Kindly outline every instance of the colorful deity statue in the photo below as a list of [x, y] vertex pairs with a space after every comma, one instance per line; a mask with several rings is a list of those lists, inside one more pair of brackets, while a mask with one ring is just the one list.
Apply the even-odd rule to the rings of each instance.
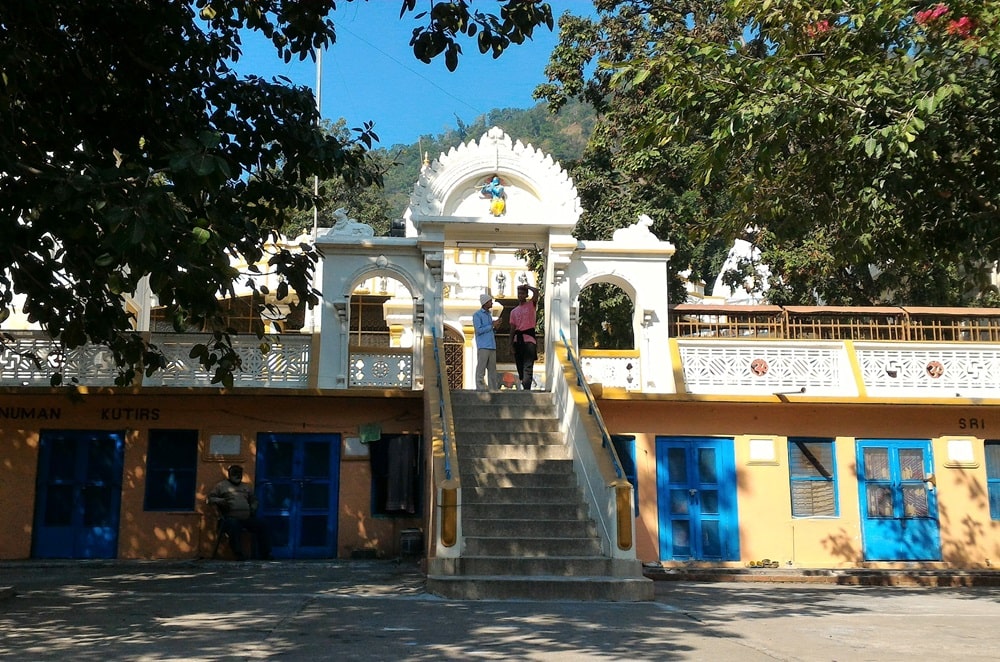
[[489, 183], [485, 184], [481, 189], [481, 197], [490, 199], [490, 213], [494, 216], [500, 216], [505, 214], [506, 208], [506, 193], [499, 177], [495, 175]]

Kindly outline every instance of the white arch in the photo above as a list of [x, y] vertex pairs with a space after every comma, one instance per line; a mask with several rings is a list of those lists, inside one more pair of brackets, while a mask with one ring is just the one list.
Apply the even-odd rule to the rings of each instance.
[[[319, 388], [347, 388], [349, 368], [349, 338], [348, 325], [350, 310], [350, 299], [356, 285], [364, 280], [384, 275], [400, 282], [408, 290], [412, 300], [413, 330], [413, 363], [417, 366], [421, 365], [426, 297], [434, 290], [423, 256], [414, 239], [390, 237], [358, 237], [326, 232], [317, 237], [317, 246], [324, 256], [323, 281], [322, 333], [320, 337], [318, 383]], [[414, 373], [414, 388], [422, 388], [422, 375]]]
[[486, 217], [489, 221], [488, 205], [483, 203], [479, 193], [480, 186], [496, 174], [504, 181], [508, 200], [508, 212], [502, 220], [549, 227], [554, 223], [572, 228], [582, 212], [576, 189], [565, 170], [548, 155], [528, 144], [512, 140], [500, 127], [492, 127], [478, 141], [472, 140], [442, 154], [423, 170], [411, 194], [406, 216], [409, 236], [415, 236], [424, 220], [446, 217]]
[[578, 303], [580, 293], [588, 286], [597, 284], [606, 283], [612, 284], [623, 290], [635, 305], [638, 293], [636, 285], [629, 280], [615, 269], [589, 272], [577, 279], [576, 284], [575, 301]]
[[385, 276], [398, 281], [407, 289], [414, 301], [422, 300], [423, 296], [412, 276], [409, 272], [395, 265], [389, 264], [383, 266], [375, 265], [364, 265], [343, 280], [343, 284], [346, 286], [341, 296], [350, 297], [358, 285], [369, 279], [381, 276]]
[[[669, 353], [667, 280], [667, 264], [675, 249], [669, 242], [658, 240], [648, 229], [651, 223], [647, 217], [640, 217], [636, 224], [616, 231], [614, 241], [592, 241], [579, 242], [566, 269], [566, 275], [569, 282], [569, 298], [575, 309], [579, 304], [579, 294], [585, 286], [599, 282], [608, 282], [622, 288], [631, 298], [634, 306], [633, 327], [633, 339], [636, 349], [640, 350], [642, 390], [648, 392], [670, 392], [674, 389]], [[574, 344], [578, 345], [577, 325], [566, 320]]]

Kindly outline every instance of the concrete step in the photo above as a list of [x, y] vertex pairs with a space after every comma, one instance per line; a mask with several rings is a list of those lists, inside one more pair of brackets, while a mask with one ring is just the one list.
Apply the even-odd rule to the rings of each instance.
[[468, 435], [478, 433], [514, 433], [537, 432], [560, 432], [560, 421], [554, 418], [534, 418], [530, 419], [516, 418], [466, 418], [458, 416], [453, 417], [456, 436], [459, 440]]
[[581, 492], [578, 485], [562, 487], [480, 487], [465, 486], [462, 491], [464, 503], [519, 504], [553, 504], [579, 502], [581, 498]]
[[501, 419], [520, 420], [546, 418], [552, 418], [553, 414], [551, 402], [537, 403], [537, 402], [521, 405], [503, 402], [467, 404], [456, 404], [453, 400], [452, 405], [452, 415], [455, 420], [496, 420]]
[[552, 392], [534, 391], [516, 391], [512, 390], [492, 393], [488, 392], [469, 390], [452, 390], [450, 396], [453, 408], [457, 406], [471, 406], [497, 404], [521, 407], [538, 404], [551, 406], [554, 400]]
[[589, 537], [572, 538], [528, 537], [520, 536], [465, 536], [464, 554], [475, 556], [545, 557], [549, 557], [593, 554], [598, 556], [601, 552], [601, 546], [595, 538]]
[[463, 458], [468, 459], [486, 458], [504, 460], [557, 460], [570, 458], [569, 451], [565, 446], [554, 444], [532, 445], [484, 444], [475, 444], [466, 446], [460, 445], [459, 450], [460, 462]]
[[463, 534], [467, 536], [487, 536], [570, 537], [575, 538], [596, 537], [597, 533], [595, 524], [591, 520], [577, 519], [519, 519], [467, 518], [463, 521]]
[[476, 471], [460, 466], [463, 487], [486, 487], [515, 489], [520, 488], [530, 488], [557, 487], [561, 488], [578, 487], [575, 476], [572, 472], [544, 473], [524, 473], [496, 472], [484, 470]]
[[572, 502], [553, 504], [523, 504], [463, 503], [462, 507], [463, 519], [469, 518], [476, 519], [497, 519], [495, 520], [526, 518], [553, 519], [589, 519], [588, 509], [578, 499]]
[[648, 578], [659, 581], [769, 583], [830, 584], [845, 586], [951, 587], [1000, 586], [1000, 573], [995, 569], [953, 569], [920, 567], [906, 568], [819, 568], [781, 567], [773, 569], [698, 566], [666, 567], [657, 562], [643, 563], [643, 574]]
[[645, 578], [632, 578], [540, 576], [461, 575], [457, 576], [428, 576], [427, 587], [429, 591], [445, 598], [467, 600], [566, 600], [627, 602], [648, 601], [653, 599], [653, 581]]
[[486, 457], [469, 457], [459, 456], [459, 466], [463, 482], [475, 475], [482, 474], [529, 474], [533, 473], [544, 474], [567, 474], [575, 477], [573, 470], [573, 461], [567, 458], [553, 459], [539, 459], [535, 458], [525, 459], [498, 458]]
[[553, 431], [544, 432], [516, 431], [501, 432], [495, 430], [485, 431], [456, 431], [456, 442], [460, 449], [480, 445], [565, 445], [565, 438], [563, 432]]
[[494, 556], [465, 556], [457, 560], [457, 574], [479, 575], [536, 576], [542, 575], [561, 576], [612, 576], [623, 575], [629, 577], [638, 577], [641, 573], [633, 571], [619, 572], [613, 560], [600, 555], [582, 556], [584, 555], [553, 558]]

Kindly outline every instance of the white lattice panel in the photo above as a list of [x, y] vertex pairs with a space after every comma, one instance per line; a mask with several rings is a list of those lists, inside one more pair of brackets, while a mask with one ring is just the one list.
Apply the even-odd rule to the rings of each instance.
[[581, 359], [581, 368], [587, 383], [599, 383], [606, 387], [623, 388], [627, 390], [641, 390], [640, 366], [638, 357], [599, 357], [589, 356]]
[[[61, 363], [61, 357], [57, 354], [58, 347], [51, 342], [36, 336], [24, 334], [9, 334], [13, 337], [6, 340], [0, 355], [0, 380], [5, 384], [13, 384], [32, 383], [44, 377], [44, 382], [48, 384], [48, 377]], [[36, 368], [34, 361], [24, 355], [34, 353], [41, 358], [41, 369]]]
[[[262, 341], [255, 338], [233, 338], [233, 345], [242, 362], [242, 369], [234, 374], [234, 385], [255, 386], [269, 386], [283, 388], [296, 388], [308, 386], [308, 370], [310, 358], [310, 337], [287, 336], [280, 338], [266, 338]], [[211, 373], [205, 371], [197, 360], [189, 356], [191, 347], [197, 342], [205, 342], [205, 338], [193, 339], [189, 336], [163, 334], [154, 336], [152, 342], [158, 346], [166, 358], [166, 368], [143, 380], [143, 385], [186, 386], [211, 386]], [[262, 343], [267, 351], [262, 351]]]
[[349, 387], [360, 388], [366, 387], [389, 388], [401, 388], [408, 389], [412, 387], [412, 354], [408, 351], [387, 351], [357, 352], [352, 352], [350, 356], [350, 376]]
[[785, 342], [754, 341], [748, 342], [714, 340], [710, 341], [678, 341], [686, 388], [689, 393], [720, 394], [769, 394], [800, 391], [804, 387], [809, 394], [856, 394], [846, 354], [840, 343], [822, 345]]
[[1000, 393], [1000, 348], [992, 345], [972, 345], [884, 343], [855, 343], [855, 349], [868, 396], [951, 397], [997, 397]]
[[[62, 369], [65, 384], [75, 378], [82, 384], [101, 386], [113, 385], [116, 373], [110, 351], [95, 346], [85, 346], [66, 352], [60, 344], [39, 333], [29, 332], [11, 332], [0, 350], [0, 385], [15, 385], [48, 386], [54, 373]], [[32, 354], [38, 357], [39, 365], [29, 358]]]
[[[53, 372], [63, 367], [64, 383], [75, 378], [83, 385], [113, 385], [117, 375], [111, 352], [101, 346], [85, 346], [63, 354], [59, 344], [38, 333], [14, 334], [14, 341], [5, 346], [0, 354], [0, 383], [7, 385], [48, 385]], [[234, 346], [243, 363], [243, 369], [234, 376], [234, 384], [248, 386], [307, 387], [311, 347], [309, 337], [292, 337], [266, 339], [271, 349], [266, 353], [261, 352], [261, 342], [255, 338], [234, 338]], [[211, 377], [189, 353], [194, 344], [206, 341], [205, 337], [177, 334], [153, 334], [151, 341], [163, 352], [166, 359], [166, 368], [142, 379], [144, 386], [211, 386]], [[27, 352], [35, 352], [42, 361], [41, 370], [30, 360], [22, 355]]]

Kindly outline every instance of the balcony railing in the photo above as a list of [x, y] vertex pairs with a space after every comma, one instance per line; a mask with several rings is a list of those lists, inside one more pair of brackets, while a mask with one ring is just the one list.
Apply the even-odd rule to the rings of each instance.
[[580, 355], [580, 367], [587, 382], [592, 384], [599, 383], [606, 387], [622, 388], [632, 392], [641, 390], [640, 350], [581, 350]]
[[[62, 371], [64, 384], [74, 380], [89, 386], [114, 386], [116, 371], [110, 350], [96, 345], [89, 345], [67, 351], [57, 342], [40, 332], [5, 332], [8, 338], [0, 349], [0, 385], [48, 386], [53, 373]], [[309, 386], [309, 369], [311, 357], [311, 337], [304, 335], [267, 336], [262, 340], [252, 337], [233, 337], [233, 345], [242, 361], [242, 369], [234, 375], [234, 386], [265, 386], [281, 388], [303, 388]], [[166, 358], [166, 368], [155, 373], [150, 377], [138, 376], [136, 386], [211, 386], [212, 374], [205, 371], [197, 360], [188, 355], [194, 344], [207, 342], [208, 337], [198, 334], [154, 334], [148, 339], [163, 352]], [[31, 354], [39, 358], [40, 367], [31, 358]], [[269, 347], [268, 351], [262, 351], [262, 345]]]
[[870, 307], [745, 306], [721, 305], [681, 304], [672, 308], [670, 336], [678, 338], [713, 338], [746, 339], [900, 341], [917, 342], [1000, 342], [1000, 309], [986, 308]]
[[349, 388], [390, 388], [411, 389], [413, 384], [413, 354], [411, 348], [363, 347], [350, 347], [349, 367]]

